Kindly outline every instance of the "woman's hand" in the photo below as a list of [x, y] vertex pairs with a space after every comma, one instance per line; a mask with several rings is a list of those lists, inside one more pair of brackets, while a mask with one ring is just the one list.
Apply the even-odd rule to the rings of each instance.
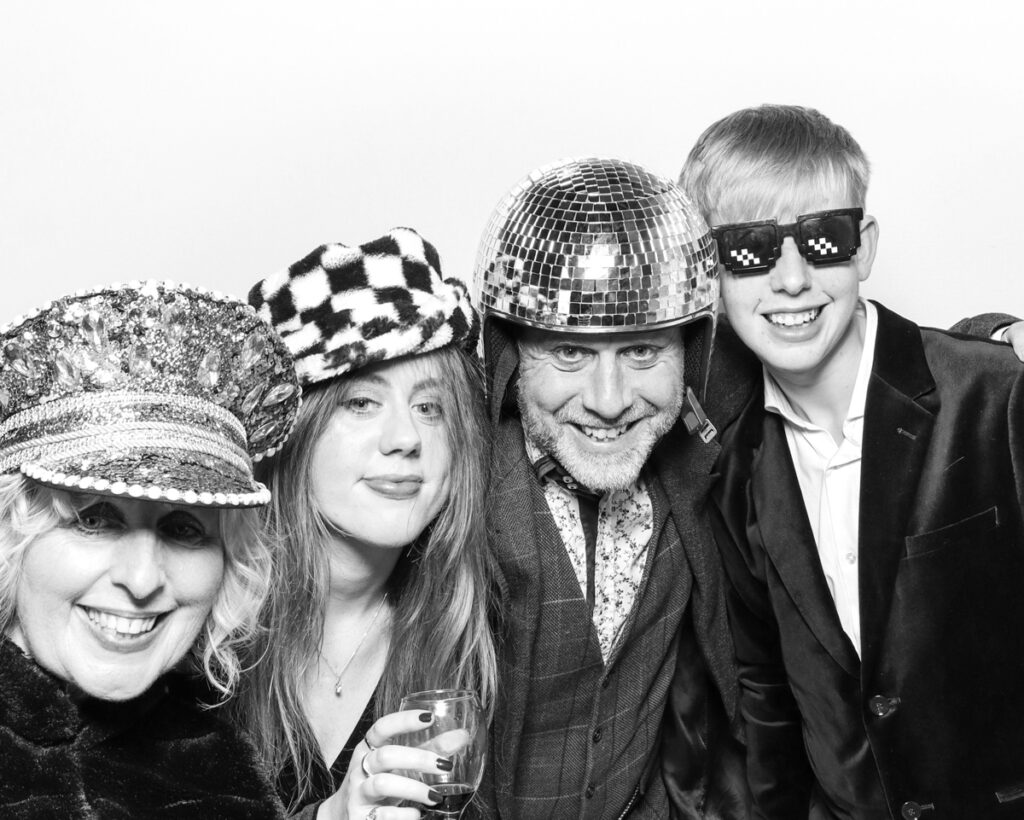
[[415, 820], [421, 816], [418, 808], [397, 806], [400, 801], [409, 801], [434, 806], [442, 799], [429, 786], [397, 772], [411, 771], [433, 774], [442, 774], [452, 770], [450, 755], [464, 746], [467, 739], [442, 735], [432, 741], [427, 748], [417, 748], [389, 743], [392, 738], [422, 730], [434, 720], [431, 713], [418, 710], [390, 713], [376, 721], [355, 749], [344, 780], [339, 790], [320, 806], [317, 816], [318, 820]]

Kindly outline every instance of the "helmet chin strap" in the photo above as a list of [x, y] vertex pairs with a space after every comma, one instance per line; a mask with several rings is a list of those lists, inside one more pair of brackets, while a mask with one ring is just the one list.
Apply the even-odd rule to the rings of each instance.
[[540, 482], [549, 481], [568, 490], [576, 495], [588, 495], [598, 499], [602, 494], [585, 486], [569, 473], [553, 456], [545, 454], [535, 461], [532, 466]]
[[687, 385], [681, 413], [683, 421], [689, 434], [697, 434], [704, 443], [708, 443], [714, 439], [717, 434], [717, 429], [705, 413], [692, 389]]

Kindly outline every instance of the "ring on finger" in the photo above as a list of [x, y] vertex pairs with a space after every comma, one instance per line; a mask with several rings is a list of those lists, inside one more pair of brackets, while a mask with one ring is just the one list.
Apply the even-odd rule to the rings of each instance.
[[367, 812], [365, 820], [377, 820], [378, 807], [374, 806]]
[[369, 778], [373, 776], [373, 772], [369, 771], [368, 762], [369, 752], [361, 758], [360, 766], [365, 776]]

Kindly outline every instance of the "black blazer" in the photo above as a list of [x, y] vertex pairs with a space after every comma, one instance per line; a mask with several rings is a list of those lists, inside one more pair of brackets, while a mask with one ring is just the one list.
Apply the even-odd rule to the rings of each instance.
[[1003, 818], [1024, 816], [1024, 368], [1006, 346], [917, 326], [878, 305], [879, 324], [864, 425], [860, 511], [859, 577], [862, 639], [861, 659], [842, 629], [819, 562], [780, 418], [764, 411], [761, 387], [726, 434], [712, 497], [716, 534], [730, 583], [729, 608], [740, 670], [742, 712], [747, 722], [748, 774], [759, 817]]

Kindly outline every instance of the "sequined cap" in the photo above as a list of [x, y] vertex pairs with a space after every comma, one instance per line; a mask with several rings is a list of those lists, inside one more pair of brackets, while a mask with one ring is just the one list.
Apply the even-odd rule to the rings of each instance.
[[215, 507], [248, 506], [268, 503], [270, 491], [253, 479], [252, 462], [277, 451], [290, 432], [301, 397], [290, 355], [278, 337], [250, 306], [232, 297], [171, 282], [148, 281], [114, 285], [63, 297], [0, 329], [0, 473], [20, 472], [42, 483], [59, 488]]
[[564, 160], [539, 168], [515, 186], [496, 208], [482, 238], [475, 267], [483, 312], [520, 324], [560, 331], [604, 333], [649, 330], [685, 323], [701, 315], [713, 316], [718, 296], [717, 251], [709, 229], [684, 191], [673, 183], [631, 163], [612, 159], [589, 158]]

